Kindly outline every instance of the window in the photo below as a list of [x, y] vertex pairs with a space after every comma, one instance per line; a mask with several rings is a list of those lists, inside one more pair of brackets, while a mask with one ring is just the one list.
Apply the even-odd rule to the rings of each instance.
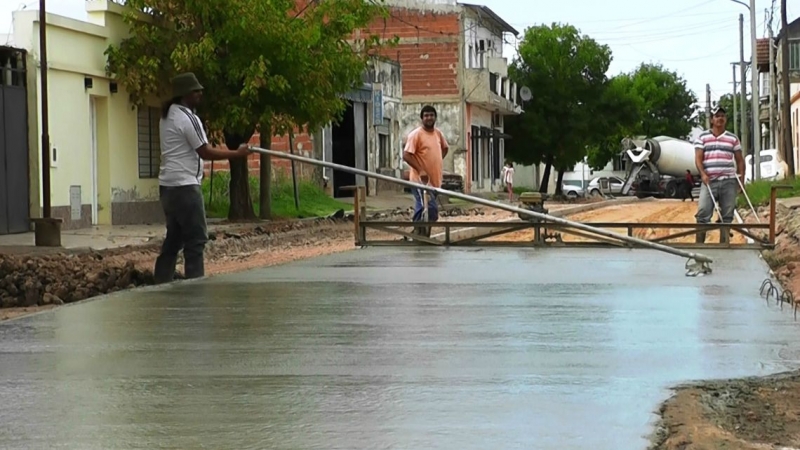
[[800, 70], [800, 40], [796, 39], [789, 39], [789, 70], [795, 71]]
[[138, 110], [138, 170], [140, 179], [157, 178], [159, 174], [160, 164], [160, 148], [159, 125], [160, 113], [159, 108], [153, 107], [140, 107]]
[[379, 168], [386, 168], [390, 167], [390, 157], [389, 136], [386, 134], [378, 134], [379, 146], [379, 153], [378, 158]]

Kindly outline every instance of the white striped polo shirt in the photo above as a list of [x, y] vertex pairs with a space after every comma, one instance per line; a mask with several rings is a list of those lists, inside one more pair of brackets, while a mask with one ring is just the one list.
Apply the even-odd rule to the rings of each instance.
[[736, 178], [735, 152], [741, 152], [742, 148], [738, 137], [734, 134], [726, 131], [716, 137], [710, 130], [704, 130], [694, 142], [695, 148], [703, 150], [703, 166], [710, 179], [714, 179], [718, 180], [732, 178]]
[[159, 184], [163, 186], [171, 186], [200, 185], [203, 177], [203, 162], [196, 150], [208, 142], [207, 137], [200, 119], [189, 109], [181, 105], [174, 104], [170, 107], [166, 118], [161, 118], [160, 125], [161, 159], [159, 178]]

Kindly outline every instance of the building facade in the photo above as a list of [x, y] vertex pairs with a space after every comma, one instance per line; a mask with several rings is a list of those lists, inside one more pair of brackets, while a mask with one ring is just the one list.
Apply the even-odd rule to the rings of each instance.
[[517, 31], [487, 7], [445, 0], [434, 1], [390, 0], [385, 3], [390, 8], [389, 16], [376, 22], [368, 31], [389, 37], [398, 36], [399, 45], [386, 50], [386, 54], [395, 57], [403, 69], [402, 89], [403, 96], [399, 106], [401, 133], [403, 137], [420, 124], [419, 112], [424, 105], [429, 104], [435, 107], [438, 113], [437, 124], [450, 144], [450, 151], [444, 162], [445, 170], [463, 176], [467, 192], [488, 191], [499, 185], [500, 172], [504, 163], [504, 140], [508, 138], [503, 132], [503, 116], [522, 113], [518, 100], [518, 87], [508, 79], [508, 61], [503, 56], [504, 34], [518, 35]]

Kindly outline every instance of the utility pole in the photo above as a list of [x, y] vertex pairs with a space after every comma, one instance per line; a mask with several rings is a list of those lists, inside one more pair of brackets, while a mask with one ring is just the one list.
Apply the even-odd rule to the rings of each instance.
[[711, 95], [710, 84], [706, 84], [706, 112], [705, 116], [706, 122], [706, 129], [711, 129]]
[[732, 100], [733, 106], [733, 116], [734, 134], [739, 136], [739, 127], [738, 125], [739, 119], [737, 111], [737, 105], [738, 101], [737, 97], [738, 87], [737, 89], [736, 67], [736, 63], [732, 63], [733, 94]]
[[39, 0], [39, 28], [41, 96], [41, 151], [42, 158], [41, 165], [43, 209], [41, 217], [47, 219], [51, 218], [51, 191], [50, 168], [49, 116], [48, 107], [48, 71], [47, 62], [46, 29], [47, 28], [45, 0]]
[[755, 7], [755, 0], [750, 0], [749, 4], [750, 14], [751, 42], [751, 68], [752, 74], [751, 78], [752, 86], [752, 111], [751, 111], [753, 126], [753, 140], [754, 180], [761, 180], [760, 167], [761, 135], [760, 114], [760, 109], [759, 105], [760, 101], [759, 88], [758, 83], [759, 79], [757, 46]]
[[790, 177], [795, 175], [795, 155], [792, 143], [792, 127], [790, 115], [790, 92], [789, 69], [789, 52], [787, 10], [787, 4], [786, 0], [781, 0], [781, 32], [782, 38], [781, 51], [782, 67], [781, 71], [782, 77], [782, 95], [783, 99], [781, 107], [781, 128], [783, 136], [783, 144]]
[[[747, 119], [747, 104], [746, 95], [747, 89], [746, 66], [744, 59], [744, 19], [743, 14], [739, 14], [739, 21], [740, 55], [740, 60], [739, 64], [740, 68], [741, 90], [740, 95], [740, 113], [741, 141], [746, 155], [750, 147], [748, 139], [749, 135], [748, 130], [749, 127]], [[755, 174], [755, 154], [751, 161], [751, 174]]]
[[770, 16], [769, 25], [769, 40], [768, 44], [769, 50], [769, 126], [770, 148], [776, 148], [775, 112], [775, 103], [776, 95], [774, 82], [776, 74], [775, 75], [774, 46], [773, 48], [774, 38], [772, 24], [772, 16]]

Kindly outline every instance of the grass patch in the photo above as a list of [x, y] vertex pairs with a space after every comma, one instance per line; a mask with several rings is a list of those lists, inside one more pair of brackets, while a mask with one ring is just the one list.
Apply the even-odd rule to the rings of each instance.
[[[781, 189], [777, 191], [777, 198], [786, 198], [800, 196], [800, 178], [789, 178], [779, 181], [758, 181], [745, 185], [745, 190], [747, 194], [754, 206], [765, 206], [769, 204], [771, 187], [774, 185], [790, 186], [790, 189]], [[747, 201], [741, 193], [737, 200], [738, 207], [747, 207]]]
[[[295, 208], [293, 184], [291, 178], [279, 173], [273, 178], [272, 191], [272, 217], [277, 218], [304, 218], [330, 215], [340, 209], [347, 211], [352, 210], [352, 205], [335, 200], [326, 194], [322, 188], [311, 182], [305, 181], [298, 181], [299, 210]], [[207, 211], [207, 216], [211, 218], [227, 218], [229, 209], [229, 194], [230, 172], [215, 172], [212, 177], [204, 177], [202, 184], [202, 188]], [[260, 210], [259, 205], [260, 193], [258, 177], [251, 176], [249, 180], [250, 192], [254, 205], [255, 214], [258, 215]]]
[[[538, 192], [538, 189], [530, 188], [532, 187], [518, 186], [512, 186], [512, 191], [515, 195], [519, 195], [526, 192]], [[503, 192], [505, 193], [505, 188]]]

